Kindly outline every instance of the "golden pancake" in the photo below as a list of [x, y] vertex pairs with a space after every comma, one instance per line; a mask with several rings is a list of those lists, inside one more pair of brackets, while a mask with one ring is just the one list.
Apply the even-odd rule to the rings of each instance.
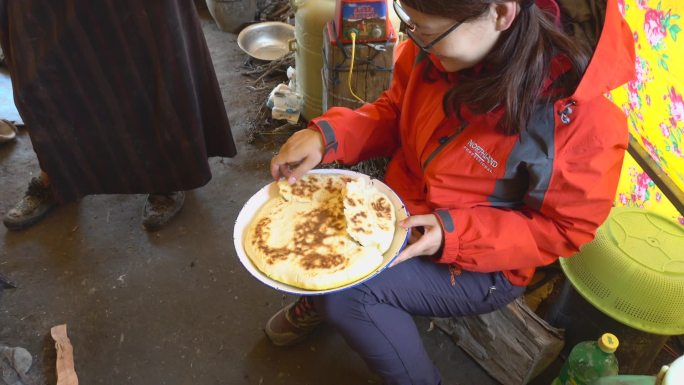
[[[259, 211], [246, 230], [244, 245], [246, 253], [257, 268], [270, 278], [296, 287], [311, 290], [324, 290], [339, 287], [358, 280], [373, 272], [383, 261], [381, 249], [385, 244], [385, 230], [380, 229], [379, 224], [394, 231], [394, 209], [386, 196], [377, 192], [364, 192], [363, 188], [373, 188], [369, 183], [356, 183], [352, 189], [356, 200], [361, 200], [364, 208], [371, 210], [369, 217], [374, 218], [374, 222], [364, 221], [364, 231], [379, 231], [382, 246], [368, 241], [369, 246], [360, 244], [347, 231], [356, 227], [348, 222], [344, 200], [348, 185], [357, 182], [355, 178], [338, 174], [308, 174], [294, 185], [283, 182], [278, 182], [279, 196], [268, 201]], [[387, 217], [381, 215], [387, 207], [391, 208], [391, 215]]]

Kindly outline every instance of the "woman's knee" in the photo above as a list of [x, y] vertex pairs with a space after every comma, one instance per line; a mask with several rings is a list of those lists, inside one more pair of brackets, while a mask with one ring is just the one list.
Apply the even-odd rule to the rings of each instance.
[[317, 312], [325, 319], [333, 324], [348, 317], [354, 317], [355, 319], [364, 318], [366, 313], [364, 307], [366, 304], [364, 300], [366, 292], [359, 288], [353, 288], [351, 289], [326, 295], [314, 297], [313, 302]]

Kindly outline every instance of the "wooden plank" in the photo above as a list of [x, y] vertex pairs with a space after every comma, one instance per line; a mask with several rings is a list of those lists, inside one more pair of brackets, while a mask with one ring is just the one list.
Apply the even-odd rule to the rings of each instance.
[[524, 385], [541, 372], [558, 356], [564, 345], [562, 331], [551, 326], [533, 312], [525, 303], [524, 299], [520, 298], [505, 307], [490, 313], [475, 316], [452, 318], [437, 318], [433, 320], [437, 326], [452, 338], [456, 344], [470, 355], [494, 378], [506, 385]]
[[634, 158], [641, 168], [642, 168], [679, 212], [684, 217], [684, 193], [664, 170], [659, 167], [658, 165], [633, 135], [630, 132], [630, 137], [628, 149], [629, 154]]
[[[392, 74], [394, 42], [378, 45], [356, 44], [354, 65], [352, 77], [352, 86], [354, 93], [367, 102], [375, 101], [383, 91], [389, 88]], [[357, 108], [363, 105], [350, 92], [348, 83], [350, 72], [352, 44], [340, 45], [331, 43], [329, 33], [324, 33], [324, 67], [322, 72], [323, 80], [323, 111], [335, 106]]]
[[383, 53], [371, 48], [368, 49], [368, 56], [372, 64], [366, 65], [365, 75], [366, 91], [365, 100], [369, 102], [375, 101], [382, 93], [389, 88], [391, 81], [391, 73], [384, 69], [389, 69], [393, 67], [393, 46], [389, 53]]

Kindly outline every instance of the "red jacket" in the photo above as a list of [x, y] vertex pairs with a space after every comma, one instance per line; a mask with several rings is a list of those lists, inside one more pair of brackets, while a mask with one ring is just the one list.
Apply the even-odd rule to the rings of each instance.
[[[420, 50], [411, 41], [402, 45], [398, 54], [391, 86], [377, 101], [355, 110], [336, 107], [311, 122], [323, 134], [327, 150], [323, 162], [341, 161], [347, 165], [378, 156], [392, 156], [385, 179], [404, 201], [412, 215], [436, 213], [444, 231], [444, 248], [437, 262], [455, 265], [460, 269], [479, 272], [503, 271], [513, 285], [529, 284], [536, 267], [552, 263], [560, 256], [569, 256], [578, 251], [580, 246], [592, 240], [598, 227], [606, 218], [611, 208], [628, 139], [626, 116], [603, 95], [634, 77], [634, 50], [631, 32], [619, 13], [616, 0], [609, 0], [604, 29], [588, 70], [573, 96], [537, 108], [527, 129], [519, 135], [507, 136], [494, 129], [502, 111], [476, 115], [464, 109], [462, 121], [446, 117], [442, 105], [443, 96], [454, 83], [440, 76], [436, 82], [425, 82], [422, 73], [427, 60], [420, 60]], [[438, 72], [442, 68], [436, 59], [431, 58]]]

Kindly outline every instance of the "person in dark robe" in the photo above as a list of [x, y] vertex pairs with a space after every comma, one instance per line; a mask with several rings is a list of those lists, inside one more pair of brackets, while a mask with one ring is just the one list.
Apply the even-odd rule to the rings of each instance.
[[146, 229], [157, 229], [173, 217], [182, 206], [185, 191], [205, 185], [212, 178], [207, 157], [234, 157], [236, 149], [214, 68], [193, 0], [140, 1], [133, 0], [0, 0], [0, 40], [12, 81], [16, 106], [27, 128], [42, 171], [40, 176], [32, 179], [25, 196], [3, 219], [9, 229], [22, 229], [39, 221], [56, 204], [75, 200], [90, 194], [149, 194], [143, 212], [143, 224]]

